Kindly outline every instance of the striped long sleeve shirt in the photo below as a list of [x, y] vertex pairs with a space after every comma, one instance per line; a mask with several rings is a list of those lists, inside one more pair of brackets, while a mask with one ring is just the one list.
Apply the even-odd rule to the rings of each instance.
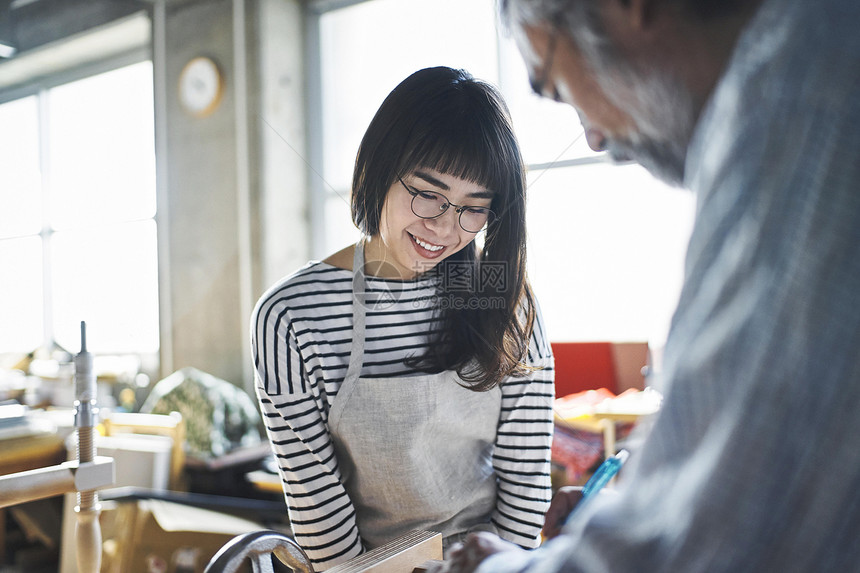
[[[282, 480], [291, 524], [296, 539], [320, 571], [354, 556], [364, 550], [352, 503], [342, 483], [328, 425], [328, 415], [347, 370], [352, 342], [352, 272], [315, 261], [275, 285], [260, 299], [252, 317], [251, 334], [257, 393]], [[522, 378], [509, 377], [501, 382], [502, 406], [493, 455], [493, 466], [498, 482], [497, 502], [486, 528], [523, 547], [535, 547], [551, 495], [549, 471], [552, 428], [553, 360], [539, 311], [529, 346], [527, 364], [537, 368]], [[407, 359], [423, 355], [438, 327], [437, 281], [431, 278], [402, 281], [367, 277], [367, 288], [390, 301], [367, 310], [365, 352], [361, 375], [376, 377], [406, 377], [419, 374]]]

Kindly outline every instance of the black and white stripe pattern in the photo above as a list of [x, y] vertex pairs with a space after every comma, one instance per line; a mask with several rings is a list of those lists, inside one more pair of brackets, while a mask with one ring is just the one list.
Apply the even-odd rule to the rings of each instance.
[[[270, 289], [258, 302], [252, 320], [252, 343], [259, 400], [282, 477], [291, 523], [297, 540], [320, 570], [358, 554], [363, 550], [352, 504], [342, 485], [327, 425], [328, 413], [346, 373], [351, 348], [352, 310], [352, 272], [322, 263], [311, 263]], [[493, 462], [499, 485], [499, 496], [491, 520], [492, 528], [506, 539], [526, 547], [535, 547], [550, 497], [549, 463], [552, 426], [553, 377], [551, 352], [539, 314], [529, 348], [528, 364], [540, 368], [524, 378], [509, 378], [501, 384], [503, 403]], [[433, 306], [438, 284], [431, 279], [398, 281], [367, 277], [367, 289], [375, 303], [368, 304], [366, 322], [366, 343], [362, 377], [406, 377], [419, 373], [405, 363], [409, 357], [422, 356], [439, 324]]]

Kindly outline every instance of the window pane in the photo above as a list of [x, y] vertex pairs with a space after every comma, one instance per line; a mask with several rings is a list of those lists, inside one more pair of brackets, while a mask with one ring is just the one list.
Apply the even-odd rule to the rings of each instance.
[[529, 178], [528, 231], [529, 274], [542, 308], [551, 340], [651, 341], [657, 347], [664, 342], [682, 282], [684, 256], [693, 218], [694, 199], [692, 193], [664, 186], [640, 167], [599, 164], [531, 173]]
[[43, 316], [42, 261], [41, 240], [37, 235], [18, 239], [0, 240], [0, 319], [0, 352], [30, 352], [42, 345], [43, 329]]
[[35, 95], [0, 105], [0, 238], [39, 233], [42, 225], [41, 216], [41, 183], [40, 185], [37, 101]]
[[158, 348], [158, 324], [156, 226], [151, 220], [92, 230], [61, 231], [54, 234], [52, 244], [52, 283], [55, 338], [60, 345], [70, 349], [78, 348], [80, 343], [80, 320], [86, 320], [88, 348], [97, 353], [124, 352], [156, 352]]
[[155, 213], [155, 171], [152, 72], [151, 62], [144, 62], [50, 89], [48, 104], [49, 121], [50, 223], [56, 229], [80, 228], [109, 221], [128, 221], [152, 217]]
[[322, 80], [323, 134], [323, 176], [327, 184], [338, 190], [349, 189], [355, 156], [363, 133], [383, 99], [397, 84], [414, 71], [427, 67], [442, 65], [466, 69], [476, 77], [498, 84], [494, 0], [376, 0], [327, 13], [320, 19]]

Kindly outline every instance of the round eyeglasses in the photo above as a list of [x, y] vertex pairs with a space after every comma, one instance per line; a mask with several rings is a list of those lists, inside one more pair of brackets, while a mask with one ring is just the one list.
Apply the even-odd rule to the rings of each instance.
[[457, 205], [452, 203], [442, 194], [434, 191], [421, 191], [411, 188], [398, 178], [400, 182], [412, 197], [411, 210], [417, 216], [424, 219], [435, 219], [446, 213], [451, 206], [458, 215], [458, 222], [462, 229], [471, 233], [478, 233], [494, 220], [495, 214], [492, 210], [486, 207]]

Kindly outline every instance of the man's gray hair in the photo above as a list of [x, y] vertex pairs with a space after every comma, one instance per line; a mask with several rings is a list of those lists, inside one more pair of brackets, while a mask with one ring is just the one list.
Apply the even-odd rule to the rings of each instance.
[[511, 30], [515, 32], [523, 26], [539, 26], [550, 27], [572, 39], [591, 64], [598, 69], [607, 69], [623, 67], [625, 63], [617, 58], [615, 50], [605, 31], [599, 12], [599, 3], [595, 0], [498, 0], [502, 22]]
[[[578, 17], [589, 16], [582, 11], [588, 11], [592, 16], [596, 10], [597, 2], [590, 0], [498, 0], [502, 18], [511, 23], [511, 16], [516, 17], [519, 23], [534, 24], [541, 22], [559, 22], [566, 19], [566, 15], [574, 15]], [[681, 10], [685, 11], [689, 16], [705, 20], [735, 14], [749, 4], [748, 0], [669, 0], [675, 2]]]

